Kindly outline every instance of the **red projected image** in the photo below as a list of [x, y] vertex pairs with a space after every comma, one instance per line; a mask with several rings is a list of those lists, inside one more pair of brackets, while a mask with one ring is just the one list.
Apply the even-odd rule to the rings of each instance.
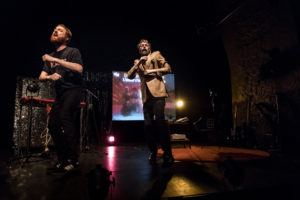
[[[113, 75], [112, 86], [112, 120], [116, 121], [129, 120], [144, 120], [140, 84], [140, 80], [138, 76], [134, 79], [128, 79], [126, 72], [115, 71], [111, 74]], [[165, 111], [166, 119], [175, 119], [175, 99], [174, 78], [174, 74], [169, 74], [164, 77], [165, 84], [169, 94], [169, 96], [166, 100], [166, 104]]]

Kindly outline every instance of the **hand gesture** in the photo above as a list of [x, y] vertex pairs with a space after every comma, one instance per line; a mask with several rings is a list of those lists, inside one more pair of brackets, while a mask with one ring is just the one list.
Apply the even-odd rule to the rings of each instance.
[[49, 78], [54, 81], [55, 81], [61, 78], [61, 75], [57, 73], [55, 73], [51, 75], [50, 74]]
[[55, 62], [57, 58], [54, 57], [47, 54], [46, 54], [42, 56], [42, 59], [45, 63], [46, 61], [51, 62]]
[[151, 72], [147, 69], [144, 70], [144, 75], [149, 75], [150, 73]]
[[50, 67], [53, 68], [57, 66], [59, 64], [56, 62], [57, 60], [58, 59], [47, 54], [46, 54], [42, 56], [42, 60], [45, 62], [48, 61], [46, 62], [50, 62]]
[[147, 61], [148, 57], [147, 56], [143, 56], [140, 58], [140, 62], [145, 63]]

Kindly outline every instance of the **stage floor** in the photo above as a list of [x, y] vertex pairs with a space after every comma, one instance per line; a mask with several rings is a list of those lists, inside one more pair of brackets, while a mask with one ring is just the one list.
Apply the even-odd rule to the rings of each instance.
[[[55, 160], [54, 153], [47, 157], [30, 157], [28, 162], [13, 161], [9, 163], [7, 159], [1, 162], [0, 187], [0, 199], [44, 200], [89, 199], [125, 200], [148, 199], [269, 199], [285, 198], [290, 200], [299, 198], [298, 192], [300, 173], [300, 165], [299, 158], [289, 157], [262, 151], [218, 146], [200, 146], [192, 145], [192, 148], [177, 145], [173, 147], [175, 162], [172, 167], [164, 168], [160, 165], [163, 161], [159, 159], [157, 166], [148, 165], [148, 150], [144, 144], [126, 144], [115, 146], [103, 146], [91, 148], [88, 152], [81, 153], [79, 168], [69, 174], [59, 173], [50, 173], [47, 168], [53, 165]], [[111, 172], [111, 176], [105, 176], [103, 172], [93, 173], [99, 164], [105, 169]], [[112, 183], [107, 185], [103, 181], [108, 177]], [[96, 184], [98, 187], [97, 193], [93, 192]]]

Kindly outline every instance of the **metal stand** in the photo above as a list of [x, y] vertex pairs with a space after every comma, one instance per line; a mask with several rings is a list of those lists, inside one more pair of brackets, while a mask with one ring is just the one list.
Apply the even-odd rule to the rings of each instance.
[[[52, 138], [50, 134], [49, 133], [48, 125], [49, 121], [49, 116], [50, 110], [48, 113], [48, 107], [50, 107], [50, 105], [48, 104], [46, 105], [47, 111], [47, 119], [46, 126], [45, 130], [41, 135], [41, 139], [44, 139], [45, 140], [44, 145], [44, 152], [47, 153], [50, 151], [48, 145], [50, 142]], [[44, 133], [45, 131], [45, 134], [42, 134]]]
[[29, 104], [28, 109], [28, 115], [29, 121], [28, 126], [27, 143], [26, 149], [25, 156], [26, 157], [25, 162], [28, 162], [29, 158], [30, 157], [31, 157], [30, 151], [31, 143], [32, 126], [32, 106], [33, 96], [30, 96]]
[[[81, 107], [80, 114], [80, 150], [81, 152], [85, 152], [89, 150], [90, 148], [90, 139], [88, 133], [88, 127], [90, 120], [93, 120], [93, 125], [96, 130], [97, 134], [98, 133], [97, 126], [95, 123], [95, 118], [94, 114], [92, 110], [94, 109], [93, 106], [93, 98], [97, 100], [99, 103], [99, 98], [89, 90], [87, 89], [84, 91], [86, 92], [85, 101], [86, 105], [83, 107]], [[92, 117], [93, 119], [90, 118]]]

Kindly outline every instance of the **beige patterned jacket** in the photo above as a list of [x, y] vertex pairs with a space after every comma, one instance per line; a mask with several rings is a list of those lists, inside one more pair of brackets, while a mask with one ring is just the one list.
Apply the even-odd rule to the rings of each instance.
[[[151, 94], [155, 97], [168, 97], [168, 94], [166, 90], [165, 85], [163, 81], [162, 76], [166, 74], [171, 73], [171, 68], [159, 51], [155, 51], [155, 52], [149, 54], [147, 60], [143, 66], [143, 64], [139, 64], [139, 60], [137, 58], [134, 62], [134, 66], [128, 71], [128, 78], [131, 79], [135, 78], [136, 74], [138, 74], [140, 78], [141, 82], [142, 101], [145, 103], [147, 99], [146, 92], [146, 86], [147, 86]], [[144, 76], [144, 70], [146, 69], [160, 69], [163, 71], [159, 72], [151, 73], [151, 74]]]

